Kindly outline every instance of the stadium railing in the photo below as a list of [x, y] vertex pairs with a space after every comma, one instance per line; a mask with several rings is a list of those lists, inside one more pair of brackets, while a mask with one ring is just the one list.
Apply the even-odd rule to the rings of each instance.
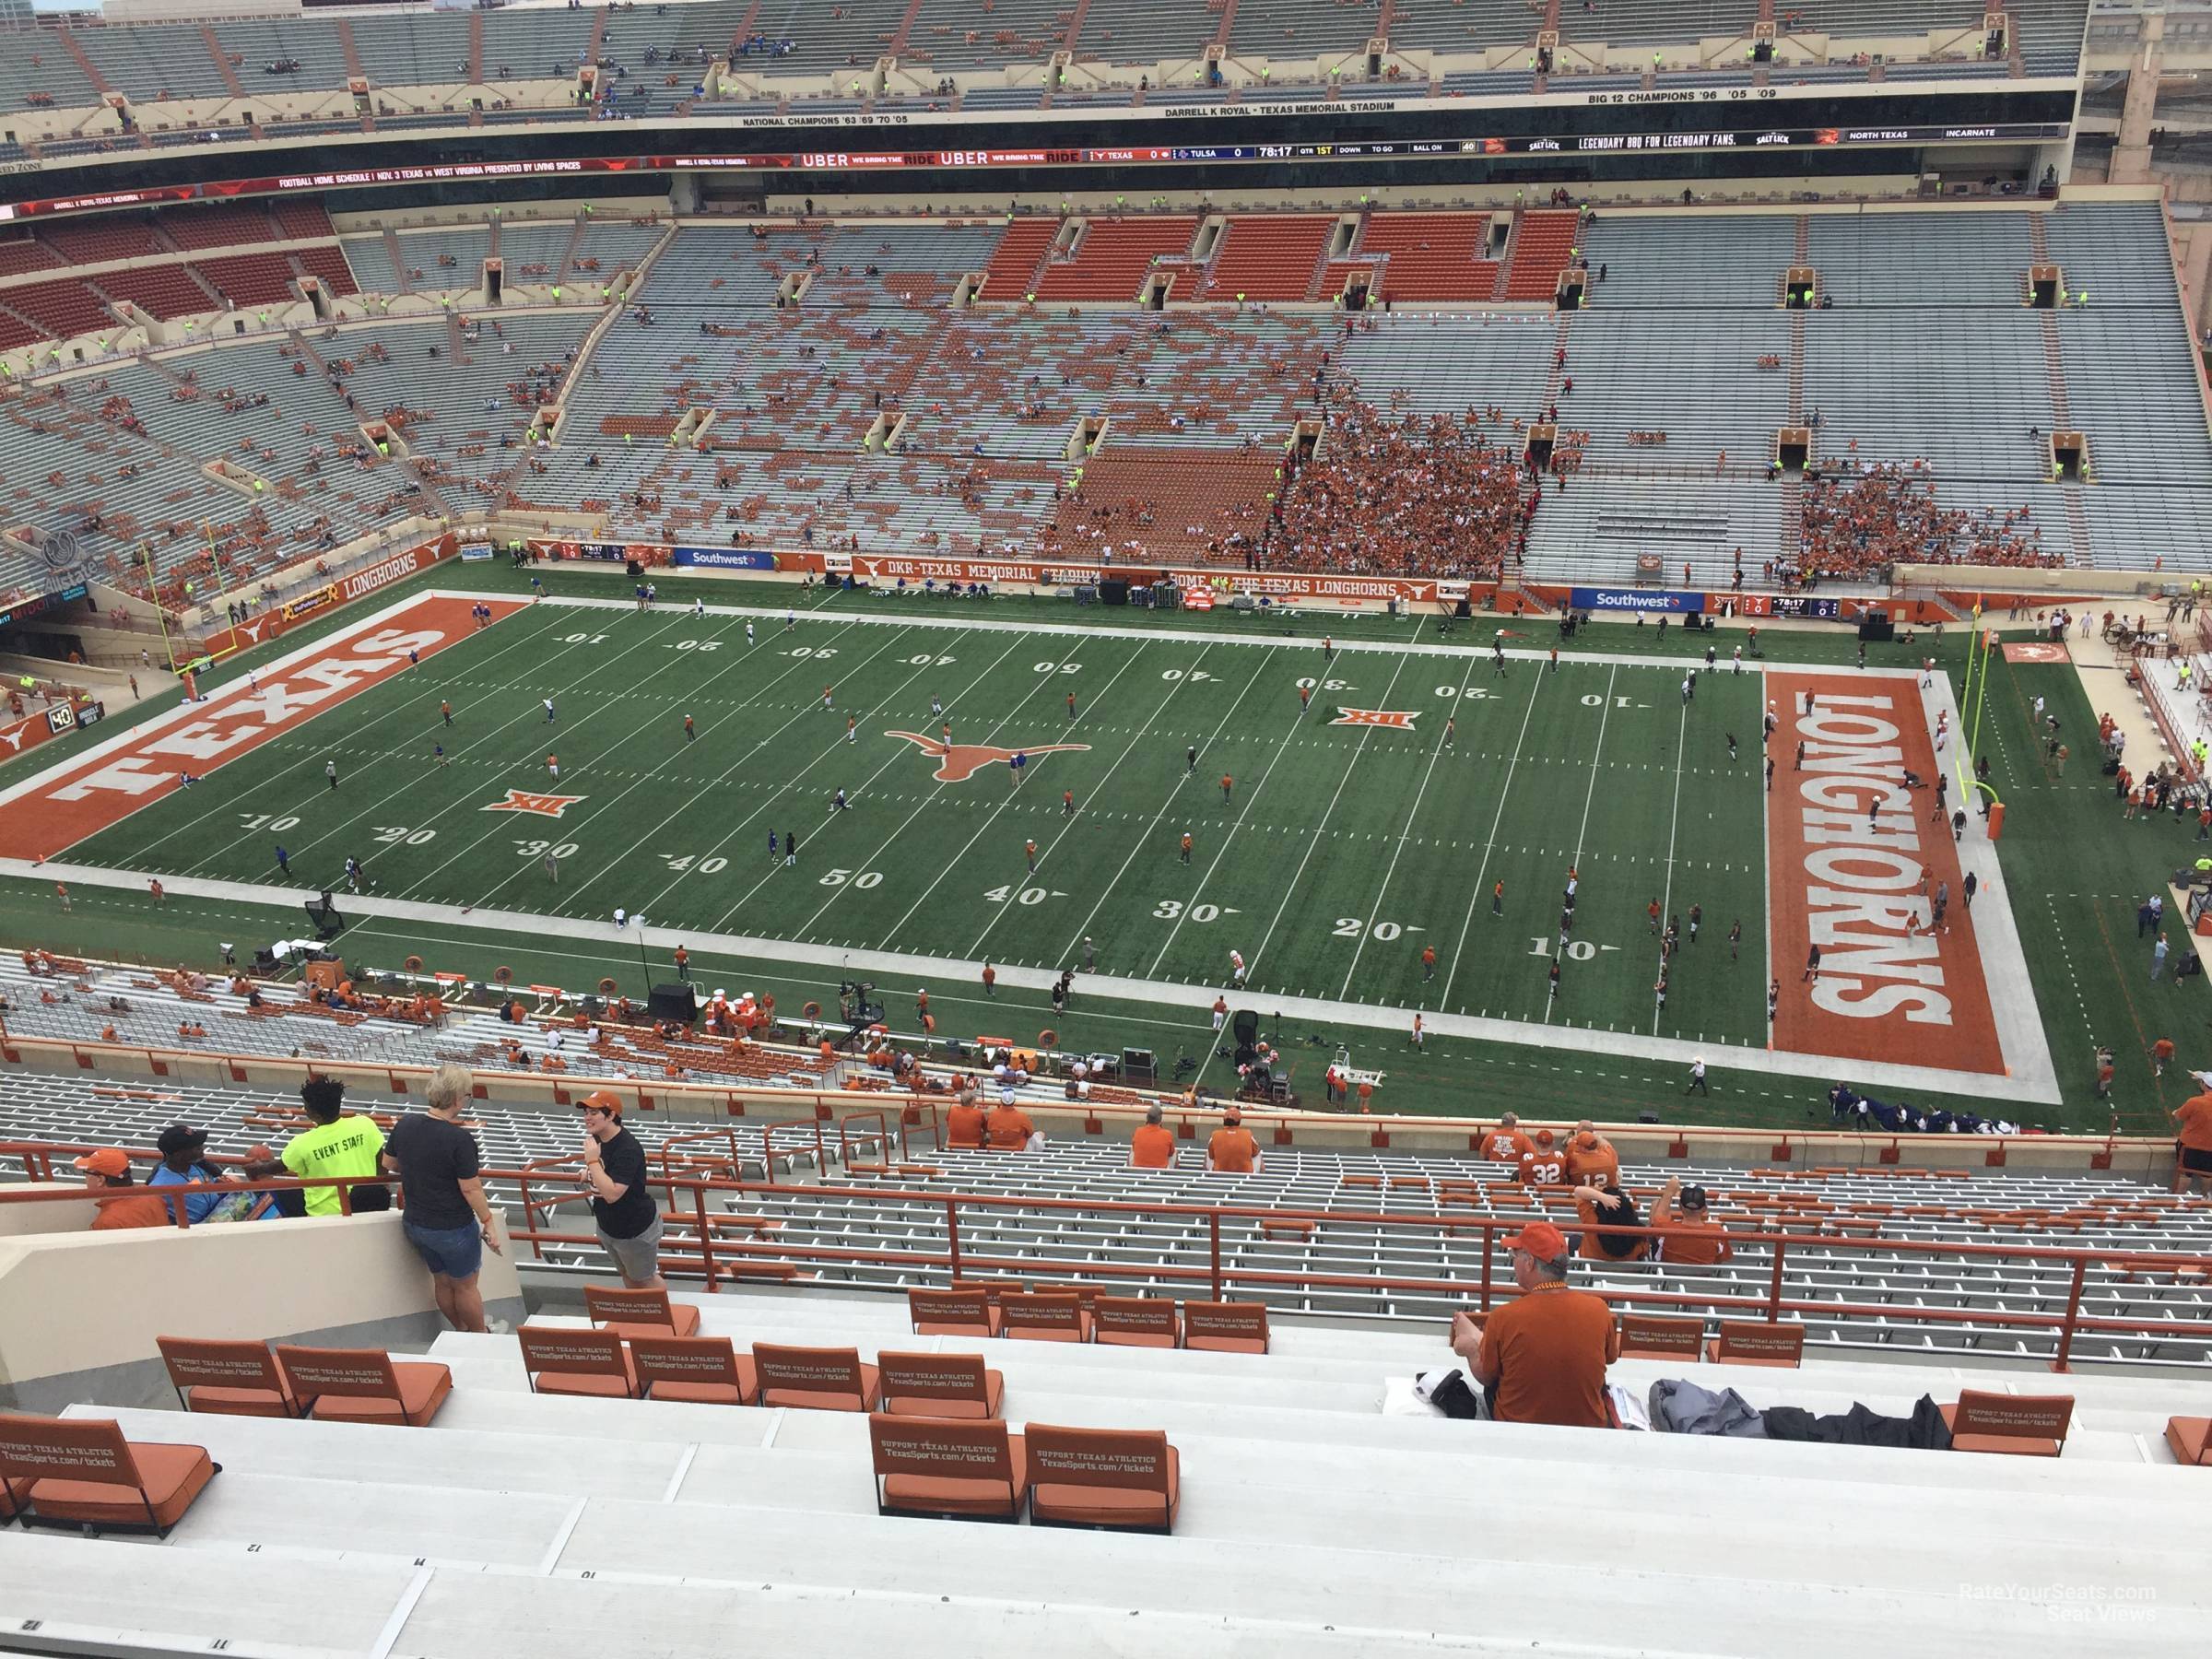
[[[1626, 1159], [1770, 1165], [1792, 1171], [1877, 1168], [1964, 1173], [1981, 1168], [2037, 1173], [2094, 1171], [2166, 1182], [2174, 1168], [2173, 1141], [2166, 1136], [2048, 1135], [1921, 1135], [1877, 1130], [1794, 1130], [1602, 1122], [1597, 1125]], [[808, 1131], [818, 1160], [828, 1157], [830, 1125], [840, 1118], [897, 1112], [900, 1159], [911, 1162], [917, 1140], [925, 1151], [945, 1150], [942, 1112], [950, 1097], [884, 1089], [808, 1090], [506, 1070], [485, 1065], [475, 1070], [474, 1099], [493, 1102], [567, 1108], [594, 1089], [609, 1089], [650, 1121], [760, 1124], [761, 1113], [784, 1114], [765, 1128], [786, 1140], [797, 1128]], [[60, 1074], [93, 1074], [120, 1080], [155, 1078], [292, 1092], [312, 1077], [338, 1079], [365, 1105], [371, 1095], [421, 1098], [430, 1065], [224, 1053], [18, 1035], [0, 1027], [0, 1064]], [[1313, 1150], [1411, 1151], [1436, 1156], [1476, 1157], [1497, 1115], [1461, 1118], [1283, 1109], [1243, 1103], [1240, 1110], [1262, 1145]], [[1182, 1141], [1196, 1142], [1218, 1123], [1226, 1100], [1187, 1108], [1177, 1096], [1147, 1097], [1133, 1088], [1134, 1103], [1023, 1100], [1023, 1109], [1050, 1135], [1126, 1140], [1155, 1097]], [[1562, 1127], [1523, 1111], [1524, 1128]], [[1500, 1097], [1496, 1110], [1520, 1110], [1524, 1102]]]
[[[901, 1267], [959, 1282], [996, 1275], [1047, 1282], [1140, 1280], [1205, 1286], [1217, 1303], [1265, 1288], [1405, 1292], [1460, 1299], [1470, 1312], [1484, 1314], [1511, 1295], [1512, 1277], [1501, 1240], [1525, 1224], [1525, 1216], [1358, 1214], [1358, 1226], [1475, 1236], [1481, 1251], [1478, 1269], [1464, 1278], [1280, 1270], [1233, 1265], [1223, 1257], [1223, 1224], [1296, 1221], [1328, 1227], [1355, 1219], [1338, 1212], [1229, 1205], [1159, 1204], [919, 1191], [888, 1186], [800, 1186], [669, 1175], [654, 1178], [668, 1194], [670, 1219], [692, 1226], [695, 1239], [668, 1238], [661, 1260], [665, 1277], [702, 1280], [711, 1293], [766, 1264], [792, 1269], [835, 1265]], [[1886, 1322], [1891, 1325], [1969, 1325], [2056, 1337], [2051, 1370], [2066, 1371], [2078, 1335], [2212, 1341], [2212, 1321], [2090, 1315], [2080, 1309], [2088, 1270], [2097, 1264], [2136, 1274], [2203, 1275], [2205, 1258], [2194, 1253], [2061, 1248], [1730, 1230], [1735, 1249], [1771, 1252], [1767, 1291], [1760, 1297], [1599, 1284], [1594, 1289], [1608, 1300], [1674, 1309], [1703, 1318], [1753, 1317], [1776, 1325], [1787, 1315]], [[1821, 1300], [1784, 1295], [1785, 1265], [1792, 1251], [1816, 1251], [1830, 1258], [1904, 1255], [1929, 1262], [2037, 1264], [2064, 1268], [2069, 1280], [2065, 1307], [2060, 1313]], [[785, 1196], [942, 1207], [947, 1226], [945, 1249], [889, 1249], [717, 1237], [711, 1203], [719, 1195], [771, 1193]], [[962, 1247], [959, 1222], [997, 1212], [1182, 1218], [1205, 1225], [1208, 1261], [1202, 1266], [1159, 1260], [1081, 1261]], [[350, 1184], [366, 1177], [164, 1185], [160, 1197]], [[545, 1246], [596, 1247], [597, 1235], [542, 1230], [533, 1220], [507, 1236], [543, 1262]], [[0, 1187], [0, 1205], [86, 1201], [83, 1188], [49, 1186], [34, 1190]], [[531, 1171], [484, 1169], [484, 1181], [517, 1184], [529, 1217]], [[0, 1156], [57, 1158], [88, 1148], [0, 1144]], [[1657, 1241], [1668, 1230], [1622, 1227], [1606, 1231]], [[182, 1229], [183, 1206], [171, 1206]]]

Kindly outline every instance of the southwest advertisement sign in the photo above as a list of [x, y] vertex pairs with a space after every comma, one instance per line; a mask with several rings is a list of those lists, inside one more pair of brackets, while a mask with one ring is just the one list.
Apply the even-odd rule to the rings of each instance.
[[1591, 612], [1700, 614], [1705, 610], [1707, 595], [1703, 593], [1657, 589], [1574, 587], [1570, 592], [1570, 603], [1575, 610]]
[[678, 567], [689, 567], [771, 571], [777, 570], [777, 559], [773, 553], [766, 550], [677, 546], [673, 550], [673, 563]]

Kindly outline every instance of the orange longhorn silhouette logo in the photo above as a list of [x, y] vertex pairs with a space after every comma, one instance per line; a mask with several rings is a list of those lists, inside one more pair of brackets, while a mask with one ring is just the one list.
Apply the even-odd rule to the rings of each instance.
[[1032, 759], [1053, 752], [1069, 751], [1085, 752], [1092, 747], [1086, 744], [1051, 744], [1011, 748], [972, 744], [947, 744], [942, 740], [906, 731], [888, 731], [885, 735], [912, 743], [926, 756], [937, 759], [940, 763], [933, 777], [943, 782], [965, 782], [984, 766], [1010, 761], [1018, 752]]

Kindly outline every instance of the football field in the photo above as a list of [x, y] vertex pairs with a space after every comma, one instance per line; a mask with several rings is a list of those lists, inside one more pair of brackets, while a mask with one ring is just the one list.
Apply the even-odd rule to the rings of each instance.
[[[518, 607], [300, 721], [65, 848], [70, 864], [237, 881], [289, 883], [344, 893], [351, 856], [377, 898], [610, 922], [618, 907], [662, 930], [917, 957], [1084, 971], [1140, 981], [1228, 986], [1241, 951], [1256, 1005], [1270, 994], [1712, 1042], [1764, 1044], [1767, 978], [1760, 677], [1721, 662], [1684, 700], [1681, 665], [1608, 654], [1543, 657], [1544, 636], [1513, 636], [1503, 665], [1466, 637], [1325, 646], [1312, 638], [1230, 638], [1164, 617], [1147, 632], [935, 618], [913, 604], [818, 617], [570, 597]], [[1653, 901], [1686, 936], [1661, 1006]], [[1569, 869], [1580, 877], [1571, 932], [1559, 936]]]

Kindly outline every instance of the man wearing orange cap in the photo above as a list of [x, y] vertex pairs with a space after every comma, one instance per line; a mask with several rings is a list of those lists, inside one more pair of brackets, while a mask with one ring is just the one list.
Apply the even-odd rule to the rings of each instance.
[[1620, 1336], [1610, 1309], [1601, 1297], [1568, 1288], [1569, 1246], [1562, 1233], [1548, 1221], [1536, 1220], [1501, 1241], [1511, 1252], [1513, 1277], [1523, 1295], [1492, 1312], [1480, 1325], [1465, 1312], [1453, 1315], [1451, 1341], [1453, 1350], [1468, 1362], [1470, 1373], [1493, 1420], [1595, 1428], [1618, 1427], [1605, 1387], [1606, 1368], [1620, 1353]]
[[85, 1174], [88, 1192], [94, 1196], [100, 1208], [90, 1230], [94, 1230], [170, 1226], [170, 1218], [161, 1201], [137, 1189], [132, 1180], [129, 1156], [121, 1149], [109, 1147], [74, 1159], [74, 1166]]
[[1209, 1137], [1207, 1155], [1208, 1169], [1214, 1172], [1244, 1174], [1260, 1172], [1263, 1160], [1255, 1138], [1241, 1126], [1241, 1112], [1233, 1104], [1226, 1113], [1223, 1125]]
[[648, 1185], [648, 1166], [641, 1144], [621, 1124], [622, 1099], [610, 1090], [595, 1090], [578, 1102], [585, 1128], [582, 1179], [589, 1192], [599, 1241], [615, 1264], [626, 1288], [640, 1289], [665, 1288], [658, 1265], [658, 1251], [665, 1222]]
[[1589, 1119], [1579, 1123], [1567, 1148], [1568, 1174], [1576, 1182], [1601, 1185], [1618, 1182], [1619, 1158], [1612, 1145], [1596, 1132]]

